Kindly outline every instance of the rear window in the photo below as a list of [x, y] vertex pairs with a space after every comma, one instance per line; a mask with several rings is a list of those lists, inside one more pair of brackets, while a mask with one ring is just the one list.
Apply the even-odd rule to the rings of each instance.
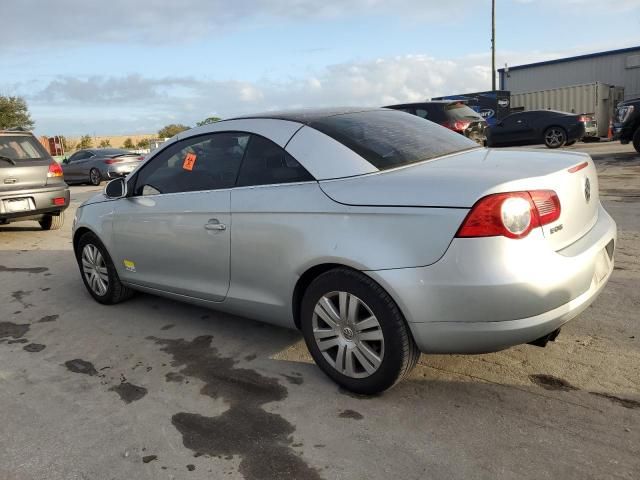
[[462, 103], [453, 103], [445, 106], [445, 110], [448, 117], [455, 120], [482, 120], [482, 117], [476, 112], [468, 106]]
[[324, 133], [357, 153], [379, 170], [394, 168], [478, 147], [476, 143], [461, 135], [425, 119], [398, 111], [386, 110], [376, 110], [338, 115], [311, 122], [309, 126]]
[[0, 135], [0, 156], [9, 158], [15, 161], [19, 160], [40, 159], [47, 158], [48, 155], [40, 143], [33, 137], [29, 135]]

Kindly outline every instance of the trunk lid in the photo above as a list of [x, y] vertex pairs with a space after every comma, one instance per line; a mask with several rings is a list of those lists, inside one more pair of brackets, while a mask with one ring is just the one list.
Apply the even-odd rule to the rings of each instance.
[[[482, 197], [494, 193], [514, 191], [551, 189], [557, 192], [561, 205], [561, 215], [557, 221], [543, 227], [544, 234], [556, 251], [572, 243], [589, 231], [596, 221], [599, 201], [597, 174], [592, 160], [587, 154], [572, 152], [549, 152], [540, 150], [474, 149], [406, 167], [351, 178], [322, 181], [320, 185], [324, 192], [335, 201], [343, 204], [364, 206], [465, 208], [469, 209]], [[586, 162], [586, 166], [574, 172], [568, 170]], [[587, 201], [587, 182], [589, 192]]]

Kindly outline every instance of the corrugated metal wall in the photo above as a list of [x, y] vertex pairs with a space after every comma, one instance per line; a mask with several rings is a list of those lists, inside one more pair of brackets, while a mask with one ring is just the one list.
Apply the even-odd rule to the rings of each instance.
[[531, 91], [544, 90], [580, 84], [600, 82], [625, 88], [625, 99], [640, 97], [640, 68], [637, 64], [637, 57], [640, 53], [640, 48], [636, 51], [586, 58], [551, 64], [527, 67], [520, 69], [511, 69], [504, 77], [504, 89], [509, 90], [514, 94]]
[[616, 104], [620, 101], [622, 96], [619, 88], [602, 83], [592, 83], [588, 84], [577, 85], [558, 88], [511, 94], [511, 108], [522, 108], [526, 110], [549, 109], [579, 114], [584, 113], [594, 115], [598, 125], [598, 135], [606, 136], [609, 122]]

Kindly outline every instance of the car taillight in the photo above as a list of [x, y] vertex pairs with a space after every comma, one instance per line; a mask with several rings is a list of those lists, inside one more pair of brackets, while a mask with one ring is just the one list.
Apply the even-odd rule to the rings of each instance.
[[592, 119], [590, 116], [586, 115], [581, 115], [579, 116], [578, 117], [578, 121], [581, 122], [587, 123], [592, 121]]
[[123, 162], [122, 161], [121, 159], [107, 159], [103, 162], [110, 165], [111, 164]]
[[469, 126], [471, 122], [465, 121], [457, 120], [455, 121], [445, 121], [442, 125], [452, 130], [459, 132], [463, 132]]
[[461, 238], [504, 236], [508, 238], [517, 239], [526, 237], [533, 228], [555, 222], [560, 216], [561, 208], [559, 199], [556, 193], [550, 190], [529, 191], [501, 193], [489, 195], [481, 199], [473, 206], [456, 235]]
[[54, 161], [49, 164], [47, 175], [48, 178], [60, 177], [63, 177], [63, 171], [61, 167], [57, 162]]

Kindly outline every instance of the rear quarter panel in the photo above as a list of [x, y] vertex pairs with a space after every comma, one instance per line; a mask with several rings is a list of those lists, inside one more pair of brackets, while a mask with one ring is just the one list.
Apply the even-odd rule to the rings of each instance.
[[307, 269], [320, 264], [335, 263], [361, 270], [375, 270], [430, 265], [442, 257], [467, 211], [462, 209], [387, 207], [358, 207], [342, 205], [331, 200], [322, 191], [316, 182], [297, 184], [239, 188], [232, 191], [231, 202], [232, 219], [231, 236], [231, 284], [227, 300], [231, 308], [234, 303], [243, 303], [244, 314], [254, 306], [254, 317], [292, 327], [291, 300], [296, 282]]

